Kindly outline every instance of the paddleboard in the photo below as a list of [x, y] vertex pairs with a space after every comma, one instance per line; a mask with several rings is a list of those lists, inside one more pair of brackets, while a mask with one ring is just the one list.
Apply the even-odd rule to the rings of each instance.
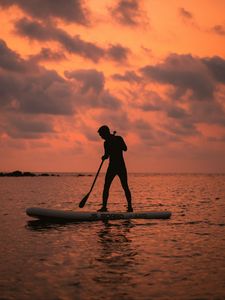
[[167, 219], [171, 217], [171, 212], [166, 211], [156, 212], [158, 211], [152, 212], [86, 212], [62, 210], [51, 209], [35, 207], [31, 207], [26, 209], [26, 214], [31, 217], [51, 222], [51, 221], [72, 222], [90, 221], [107, 220], [131, 219]]

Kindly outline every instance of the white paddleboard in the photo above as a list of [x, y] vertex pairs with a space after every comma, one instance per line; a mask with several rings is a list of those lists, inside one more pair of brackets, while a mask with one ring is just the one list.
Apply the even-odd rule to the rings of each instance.
[[72, 211], [60, 210], [41, 208], [36, 207], [26, 208], [26, 212], [28, 216], [42, 220], [49, 221], [73, 222], [78, 221], [78, 222], [85, 221], [109, 220], [130, 219], [167, 219], [171, 217], [171, 212], [166, 211], [156, 212], [158, 211], [152, 212], [86, 212]]

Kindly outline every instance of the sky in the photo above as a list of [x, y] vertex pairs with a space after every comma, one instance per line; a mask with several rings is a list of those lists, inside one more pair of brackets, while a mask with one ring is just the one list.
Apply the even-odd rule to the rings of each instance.
[[107, 125], [125, 140], [128, 150], [125, 154], [128, 172], [225, 172], [225, 0], [169, 0], [54, 0], [0, 0], [0, 171], [20, 170], [24, 171], [85, 172], [93, 172], [97, 170], [103, 154], [103, 141], [96, 132], [101, 125]]

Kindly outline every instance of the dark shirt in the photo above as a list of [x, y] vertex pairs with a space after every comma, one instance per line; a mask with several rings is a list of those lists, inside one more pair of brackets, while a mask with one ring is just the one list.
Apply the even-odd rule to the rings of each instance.
[[122, 137], [120, 136], [109, 135], [111, 136], [104, 142], [105, 156], [110, 158], [110, 166], [111, 164], [113, 165], [124, 164], [123, 154], [124, 153], [122, 152], [127, 150], [127, 147]]

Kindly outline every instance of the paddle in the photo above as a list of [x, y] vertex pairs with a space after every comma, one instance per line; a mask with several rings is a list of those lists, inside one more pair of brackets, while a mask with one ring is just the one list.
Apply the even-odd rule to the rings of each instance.
[[86, 196], [80, 201], [79, 206], [81, 208], [83, 208], [85, 206], [86, 202], [87, 201], [90, 194], [95, 184], [96, 180], [98, 176], [104, 161], [103, 159], [100, 165], [94, 180], [90, 190]]

